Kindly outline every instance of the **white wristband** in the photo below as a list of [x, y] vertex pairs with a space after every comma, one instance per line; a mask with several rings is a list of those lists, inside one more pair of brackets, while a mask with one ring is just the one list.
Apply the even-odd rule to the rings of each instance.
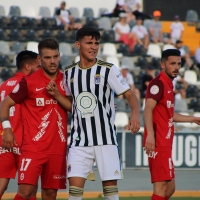
[[7, 128], [11, 128], [11, 126], [10, 121], [6, 120], [7, 121], [3, 121], [2, 124], [3, 129]]

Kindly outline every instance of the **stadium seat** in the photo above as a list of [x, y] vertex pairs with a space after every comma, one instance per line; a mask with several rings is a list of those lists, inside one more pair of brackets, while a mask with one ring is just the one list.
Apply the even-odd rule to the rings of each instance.
[[117, 50], [115, 44], [111, 43], [104, 43], [103, 46], [102, 55], [109, 56], [116, 56], [117, 54]]
[[193, 85], [189, 84], [186, 90], [186, 98], [190, 98], [199, 96], [200, 98], [199, 91], [199, 90], [197, 86], [195, 85]]
[[47, 17], [45, 18], [51, 17], [50, 9], [49, 8], [45, 6], [41, 6], [39, 9], [39, 14], [37, 14], [41, 17]]
[[50, 17], [52, 18], [48, 17], [50, 18], [44, 17], [41, 19], [41, 24], [40, 24], [43, 29], [58, 29], [60, 28], [56, 25], [56, 21], [54, 17]]
[[19, 6], [10, 6], [9, 13], [10, 16], [21, 16], [21, 11]]
[[65, 42], [69, 40], [70, 38], [70, 36], [69, 31], [61, 30], [59, 30], [57, 34], [56, 38], [58, 42]]
[[135, 20], [131, 20], [129, 23], [129, 25], [131, 29], [136, 25], [136, 21]]
[[175, 99], [175, 103], [174, 110], [178, 112], [183, 112], [188, 111], [188, 105], [186, 100], [184, 99]]
[[86, 20], [85, 26], [92, 26], [90, 27], [98, 28], [98, 25], [96, 19], [92, 17], [87, 17]]
[[108, 11], [108, 9], [106, 8], [99, 8], [98, 13], [98, 15], [99, 19], [102, 15], [103, 14], [107, 13]]
[[98, 22], [98, 28], [104, 30], [111, 30], [112, 28], [112, 27], [111, 23], [110, 18], [106, 17], [101, 17]]
[[184, 73], [184, 80], [189, 84], [199, 85], [200, 83], [197, 79], [197, 75], [195, 71], [190, 70], [186, 70]]
[[8, 68], [3, 68], [0, 75], [1, 75], [1, 79], [4, 81], [5, 81], [10, 78], [13, 77], [14, 74], [12, 70]]
[[4, 6], [0, 5], [0, 16], [5, 16], [6, 15]]
[[114, 56], [107, 56], [106, 61], [106, 62], [114, 64], [119, 70], [120, 68], [120, 63], [118, 57]]
[[131, 57], [122, 57], [121, 64], [121, 66], [126, 65], [124, 66], [128, 66], [130, 70], [133, 70], [134, 66], [135, 68], [133, 60]]
[[9, 18], [8, 17], [0, 16], [0, 27], [3, 28], [7, 28], [8, 24], [9, 24]]
[[10, 20], [9, 27], [17, 29], [19, 29], [23, 27], [23, 18], [22, 18], [18, 16], [11, 16]]
[[175, 49], [174, 45], [170, 44], [164, 44], [162, 49], [163, 51], [169, 49]]
[[32, 6], [25, 4], [21, 7], [22, 15], [23, 16], [34, 18], [37, 18], [38, 16], [38, 14], [35, 8]]
[[61, 69], [63, 70], [68, 66], [72, 64], [73, 64], [73, 62], [72, 57], [71, 57], [67, 55], [62, 55], [60, 59]]
[[43, 34], [42, 35], [42, 39], [47, 38], [54, 38], [55, 36], [53, 31], [49, 30], [44, 30]]
[[27, 45], [26, 49], [34, 52], [38, 53], [38, 42], [33, 41], [29, 41], [28, 43], [27, 41]]
[[187, 10], [186, 17], [186, 22], [190, 23], [194, 23], [198, 22], [198, 15], [197, 11], [193, 10]]
[[18, 29], [14, 28], [16, 29], [11, 29], [10, 36], [10, 40], [15, 41], [25, 41], [25, 39], [23, 35], [22, 34], [21, 30], [19, 29]]
[[68, 55], [69, 56], [73, 55], [71, 44], [64, 42], [60, 42], [59, 45], [59, 50], [61, 54], [61, 56], [64, 55]]
[[25, 48], [25, 47], [23, 43], [16, 41], [18, 42], [14, 42], [11, 48], [12, 51], [16, 53], [18, 53], [26, 49]]
[[3, 41], [9, 41], [9, 37], [6, 31], [5, 30], [5, 29], [0, 28], [0, 39]]
[[10, 52], [10, 48], [8, 42], [4, 41], [0, 41], [0, 53], [5, 54], [9, 54]]
[[122, 53], [124, 57], [125, 56], [129, 56], [130, 55], [130, 51], [128, 46], [126, 44], [122, 43], [118, 45], [120, 46], [119, 47], [117, 51], [118, 53]]
[[147, 55], [158, 58], [161, 58], [161, 49], [159, 45], [157, 44], [149, 44], [148, 47], [147, 51]]
[[147, 30], [149, 30], [149, 26], [152, 20], [150, 19], [145, 19], [143, 22], [144, 27], [145, 26]]
[[80, 19], [80, 15], [79, 11], [77, 7], [70, 7], [69, 10], [71, 14], [73, 17], [73, 18], [78, 19], [76, 18]]
[[3, 67], [9, 67], [11, 65], [10, 60], [8, 55], [0, 55], [0, 66]]
[[153, 57], [150, 63], [151, 63], [151, 66], [155, 69], [161, 69], [160, 64], [161, 60], [162, 59]]
[[26, 26], [28, 29], [35, 29], [33, 30], [38, 29], [38, 24], [36, 19], [32, 17], [27, 17], [27, 21]]
[[148, 67], [148, 62], [146, 58], [147, 57], [142, 56], [138, 57], [138, 58], [136, 62], [136, 66], [141, 68], [142, 69], [146, 69], [147, 65]]
[[141, 56], [146, 55], [146, 51], [144, 47], [142, 46], [144, 45], [136, 44], [133, 49], [132, 53], [130, 53], [134, 56]]
[[115, 117], [115, 121], [114, 122], [116, 127], [119, 128], [125, 128], [125, 126], [127, 126], [129, 122], [129, 120], [128, 116], [126, 112], [116, 112]]
[[40, 39], [39, 35], [37, 31], [37, 30], [32, 29], [28, 29], [26, 35], [25, 39], [27, 40], [25, 41], [39, 41]]
[[85, 7], [83, 10], [83, 17], [87, 17], [86, 18], [90, 17], [94, 18], [94, 13], [93, 9], [89, 7]]
[[119, 42], [115, 41], [115, 35], [114, 30], [110, 29], [112, 30], [105, 30], [102, 32], [101, 39], [102, 44], [103, 43], [110, 42], [114, 43], [118, 43]]

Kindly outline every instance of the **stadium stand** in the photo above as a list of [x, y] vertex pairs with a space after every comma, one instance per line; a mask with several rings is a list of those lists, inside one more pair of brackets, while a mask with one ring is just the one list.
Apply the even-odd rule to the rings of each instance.
[[21, 16], [21, 11], [19, 6], [10, 6], [9, 15], [12, 16]]
[[50, 9], [49, 8], [45, 6], [41, 6], [39, 9], [39, 14], [37, 14], [41, 17], [47, 17], [45, 18], [51, 17]]
[[89, 7], [85, 7], [83, 10], [83, 17], [87, 18], [90, 17], [94, 18], [94, 13], [93, 9]]
[[5, 15], [5, 10], [4, 6], [0, 5], [0, 16], [5, 16], [6, 14]]

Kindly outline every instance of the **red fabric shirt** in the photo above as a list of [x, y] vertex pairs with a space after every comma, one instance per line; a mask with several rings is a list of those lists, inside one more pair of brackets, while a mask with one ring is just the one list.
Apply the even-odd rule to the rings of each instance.
[[[10, 97], [17, 103], [21, 104], [22, 118], [23, 128], [24, 126], [23, 135], [23, 144], [21, 150], [23, 152], [36, 152], [38, 153], [49, 154], [66, 155], [67, 139], [67, 113], [57, 102], [46, 90], [46, 87], [50, 80], [43, 72], [41, 68], [37, 71], [29, 76], [22, 79], [19, 84], [19, 88], [10, 94]], [[64, 89], [62, 84], [63, 74], [59, 70], [57, 78], [54, 80], [57, 84], [60, 92], [64, 97], [65, 95]]]
[[[10, 108], [10, 121], [15, 138], [18, 145], [18, 147], [20, 147], [22, 142], [22, 127], [21, 120], [22, 122], [21, 114], [20, 105], [17, 105], [16, 103], [16, 105]], [[24, 73], [18, 72], [11, 78], [2, 83], [0, 87], [1, 101], [14, 90], [15, 86], [17, 89], [18, 85], [18, 84], [25, 75]], [[3, 130], [1, 123], [0, 124], [0, 146], [2, 142], [1, 136], [2, 138]]]
[[[167, 76], [165, 73], [161, 72], [157, 77], [152, 80], [148, 86], [146, 93], [146, 99], [151, 98], [157, 101], [157, 103], [153, 111], [153, 126], [155, 137], [155, 141], [156, 147], [172, 147], [173, 138], [174, 134], [174, 125], [173, 121], [174, 109], [174, 99], [173, 86], [172, 82]], [[145, 126], [143, 145], [145, 145], [147, 135], [147, 131]]]

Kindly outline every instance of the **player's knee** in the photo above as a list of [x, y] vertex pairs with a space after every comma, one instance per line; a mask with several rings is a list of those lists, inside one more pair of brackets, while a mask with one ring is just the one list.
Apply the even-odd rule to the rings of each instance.
[[53, 189], [42, 189], [42, 199], [45, 200], [55, 200], [57, 195], [57, 190]]
[[83, 188], [78, 187], [74, 186], [70, 186], [69, 191], [69, 200], [81, 200], [83, 195]]
[[113, 185], [109, 186], [104, 186], [103, 189], [104, 198], [107, 200], [118, 200], [119, 199], [118, 194], [118, 189], [117, 185]]

